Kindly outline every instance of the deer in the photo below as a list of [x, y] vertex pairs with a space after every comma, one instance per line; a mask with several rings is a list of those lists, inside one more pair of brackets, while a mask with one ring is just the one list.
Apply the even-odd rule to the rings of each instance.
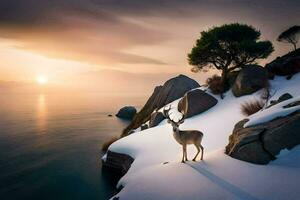
[[201, 148], [201, 160], [203, 160], [203, 155], [204, 149], [202, 145], [201, 144], [203, 136], [203, 132], [196, 130], [181, 130], [179, 129], [179, 125], [183, 123], [185, 118], [185, 114], [181, 111], [182, 117], [177, 121], [179, 122], [176, 122], [170, 118], [169, 113], [170, 109], [171, 111], [171, 106], [169, 106], [169, 108], [164, 107], [163, 111], [163, 115], [166, 117], [167, 121], [173, 128], [173, 136], [177, 142], [181, 145], [182, 145], [183, 154], [181, 163], [185, 163], [185, 161], [188, 161], [187, 154], [187, 145], [194, 144], [197, 149], [197, 153], [193, 159], [193, 161], [196, 161], [196, 159], [199, 154]]

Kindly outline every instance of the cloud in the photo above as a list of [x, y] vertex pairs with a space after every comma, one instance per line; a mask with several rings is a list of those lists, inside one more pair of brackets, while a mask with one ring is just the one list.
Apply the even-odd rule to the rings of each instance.
[[21, 48], [41, 53], [48, 56], [65, 58], [103, 65], [119, 63], [129, 63], [138, 64], [142, 63], [151, 64], [164, 64], [164, 62], [153, 58], [127, 52], [132, 48], [145, 45], [149, 46], [158, 44], [169, 39], [168, 35], [154, 28], [147, 27], [144, 25], [133, 22], [119, 15], [106, 11], [99, 5], [90, 1], [76, 1], [65, 0], [61, 1], [55, 0], [49, 1], [43, 0], [39, 1], [29, 0], [24, 1], [20, 0], [5, 0], [0, 2], [0, 37], [14, 40], [19, 42], [19, 48]]
[[193, 22], [194, 26], [206, 24], [206, 28], [224, 21], [241, 21], [261, 23], [263, 29], [270, 30], [271, 26], [278, 32], [297, 19], [300, 2], [289, 0], [284, 1], [278, 0], [267, 0], [263, 1], [255, 0], [205, 0], [189, 0], [185, 1], [179, 0], [56, 0], [0, 0], [0, 37], [10, 39], [19, 43], [18, 47], [49, 56], [71, 59], [106, 66], [117, 64], [149, 64], [160, 65], [168, 63], [165, 59], [158, 59], [149, 54], [145, 55], [131, 53], [131, 49], [163, 45], [168, 42], [177, 40], [177, 32], [187, 32], [191, 31], [184, 24]]

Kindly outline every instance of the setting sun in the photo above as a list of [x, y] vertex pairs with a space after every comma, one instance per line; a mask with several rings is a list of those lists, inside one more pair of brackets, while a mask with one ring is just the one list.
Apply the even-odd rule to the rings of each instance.
[[45, 76], [41, 75], [37, 76], [36, 80], [38, 84], [43, 85], [47, 83], [48, 81], [48, 80]]

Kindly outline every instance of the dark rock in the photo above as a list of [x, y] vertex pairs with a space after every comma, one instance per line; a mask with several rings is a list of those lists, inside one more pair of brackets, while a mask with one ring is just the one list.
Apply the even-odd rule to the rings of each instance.
[[251, 94], [267, 86], [268, 84], [268, 74], [266, 69], [258, 65], [248, 65], [243, 68], [240, 72], [235, 81], [235, 82], [232, 87], [232, 91], [235, 96], [238, 97], [245, 95]]
[[149, 128], [154, 127], [158, 125], [165, 119], [166, 119], [163, 114], [162, 112], [155, 112], [151, 114], [149, 122], [149, 127], [151, 127]]
[[129, 135], [136, 132], [134, 131], [136, 130], [130, 130], [128, 134]]
[[270, 105], [267, 107], [270, 107], [286, 100], [293, 98], [293, 96], [291, 94], [287, 93], [286, 93], [282, 95], [276, 100], [274, 100], [270, 101]]
[[123, 119], [127, 119], [129, 120], [133, 119], [133, 118], [137, 111], [135, 107], [131, 106], [126, 106], [122, 108], [121, 108], [116, 115], [118, 117]]
[[281, 57], [276, 58], [275, 60], [270, 63], [268, 63], [265, 67], [268, 71], [271, 77], [275, 75], [282, 76], [290, 76], [300, 72], [300, 49], [298, 49], [296, 50], [291, 52]]
[[290, 103], [282, 107], [285, 108], [289, 108], [293, 107], [298, 106], [300, 105], [300, 101], [297, 101]]
[[287, 93], [286, 93], [282, 95], [278, 98], [277, 102], [280, 102], [293, 98], [293, 96], [291, 94]]
[[286, 80], [288, 80], [292, 79], [293, 75], [288, 75], [286, 78]]
[[141, 126], [141, 130], [145, 130], [149, 128], [147, 124], [142, 124]]
[[139, 127], [144, 123], [150, 119], [150, 116], [153, 111], [161, 108], [165, 105], [181, 97], [188, 91], [195, 88], [200, 87], [200, 85], [194, 80], [188, 77], [183, 75], [179, 75], [179, 76], [173, 78], [169, 80], [162, 86], [158, 86], [155, 88], [153, 93], [147, 101], [143, 108], [142, 107], [141, 111], [136, 114], [131, 122], [128, 127], [123, 130], [122, 136], [126, 136], [131, 131], [129, 130], [135, 129]]
[[248, 120], [243, 120], [237, 123], [234, 129], [232, 134], [229, 138], [229, 143], [226, 147], [225, 153], [229, 155], [234, 158], [245, 161], [257, 164], [266, 164], [275, 159], [281, 150], [286, 148], [290, 150], [295, 146], [300, 144], [300, 111], [298, 111], [284, 117], [277, 118], [271, 121], [257, 125], [245, 128], [243, 126]]
[[234, 84], [237, 77], [240, 71], [239, 70], [237, 71], [232, 71], [228, 73], [227, 77], [229, 85], [230, 86], [232, 86]]
[[195, 89], [197, 90], [193, 90], [186, 93], [183, 98], [179, 101], [178, 106], [178, 111], [185, 113], [185, 118], [188, 118], [201, 113], [209, 109], [217, 104], [218, 100], [209, 94], [199, 89]]
[[106, 115], [109, 117], [112, 117], [112, 115], [110, 114]]
[[113, 152], [108, 150], [107, 153], [106, 161], [102, 161], [102, 165], [103, 169], [107, 170], [115, 175], [118, 175], [120, 179], [123, 175], [125, 175], [126, 174], [134, 160], [131, 156], [124, 154]]

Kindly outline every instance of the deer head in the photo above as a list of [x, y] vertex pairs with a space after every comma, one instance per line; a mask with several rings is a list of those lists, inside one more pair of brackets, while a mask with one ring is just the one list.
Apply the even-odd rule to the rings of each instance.
[[175, 121], [170, 118], [169, 113], [170, 115], [171, 105], [168, 107], [164, 107], [163, 111], [163, 115], [167, 118], [167, 122], [171, 124], [173, 128], [174, 132], [175, 130], [179, 130], [178, 128], [180, 124], [182, 124], [184, 121], [184, 114], [182, 113], [181, 112], [182, 116], [178, 121], [178, 122]]

